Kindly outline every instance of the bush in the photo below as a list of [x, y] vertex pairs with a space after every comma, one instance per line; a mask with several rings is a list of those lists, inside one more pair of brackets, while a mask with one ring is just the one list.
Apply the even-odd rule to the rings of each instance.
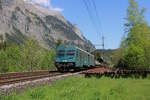
[[55, 57], [56, 54], [54, 50], [53, 49], [50, 53], [50, 51], [46, 51], [44, 52], [40, 62], [41, 69], [54, 69], [55, 67], [54, 61]]
[[7, 54], [5, 51], [1, 50], [0, 53], [0, 71], [3, 72], [7, 72], [9, 70], [8, 65], [8, 64], [7, 61], [8, 63], [7, 57], [8, 59]]
[[54, 62], [55, 54], [56, 56], [55, 50], [48, 50], [41, 47], [35, 40], [31, 39], [29, 39], [29, 40], [25, 42], [25, 44], [21, 46], [13, 44], [11, 44], [5, 49], [7, 50], [0, 50], [0, 72], [12, 72], [25, 71], [42, 70], [54, 69], [55, 67]]
[[137, 68], [146, 67], [145, 62], [144, 52], [142, 48], [141, 50], [141, 48], [134, 45], [133, 45], [128, 48], [126, 48], [125, 53], [123, 56], [122, 61], [120, 59], [120, 63], [124, 64], [122, 66], [126, 67], [130, 67]]

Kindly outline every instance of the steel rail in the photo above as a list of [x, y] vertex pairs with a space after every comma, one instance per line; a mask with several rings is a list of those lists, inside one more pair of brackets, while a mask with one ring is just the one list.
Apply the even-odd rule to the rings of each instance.
[[14, 73], [0, 74], [0, 86], [12, 84], [21, 82], [30, 81], [43, 78], [51, 77], [66, 74], [64, 73], [60, 73], [56, 71], [38, 71], [36, 72], [28, 72], [18, 73]]

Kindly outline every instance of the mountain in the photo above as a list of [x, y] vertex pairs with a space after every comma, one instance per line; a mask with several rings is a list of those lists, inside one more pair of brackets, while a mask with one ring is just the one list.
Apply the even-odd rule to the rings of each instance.
[[10, 42], [15, 42], [19, 44], [21, 44], [29, 37], [31, 37], [37, 40], [40, 44], [46, 48], [52, 48], [56, 47], [56, 44], [58, 40], [63, 40], [65, 44], [74, 44], [84, 49], [88, 49], [87, 48], [92, 50], [95, 49], [95, 48], [90, 41], [85, 38], [80, 30], [77, 26], [72, 24], [64, 18], [60, 12], [58, 12], [46, 9], [38, 5], [32, 3], [26, 2], [23, 0], [0, 0], [0, 35], [3, 35], [1, 34], [6, 33], [6, 37], [9, 43]]

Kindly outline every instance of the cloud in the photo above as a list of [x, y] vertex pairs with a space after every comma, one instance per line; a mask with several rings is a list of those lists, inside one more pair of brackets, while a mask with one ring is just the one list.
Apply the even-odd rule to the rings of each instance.
[[54, 11], [62, 12], [64, 10], [61, 8], [57, 7], [53, 7], [51, 4], [51, 0], [30, 0], [33, 2], [39, 4], [44, 7]]
[[64, 10], [61, 8], [54, 7], [56, 8], [51, 8], [51, 10], [58, 11], [58, 12], [62, 12]]
[[47, 5], [48, 1], [47, 3], [48, 0], [30, 0], [32, 1], [43, 5]]

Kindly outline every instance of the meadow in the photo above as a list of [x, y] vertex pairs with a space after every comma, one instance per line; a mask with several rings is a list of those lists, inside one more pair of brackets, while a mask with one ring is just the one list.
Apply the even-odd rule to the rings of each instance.
[[125, 79], [119, 78], [121, 79], [113, 79], [104, 77], [100, 79], [96, 78], [85, 78], [82, 76], [80, 77], [72, 77], [61, 80], [56, 81], [56, 83], [50, 86], [49, 85], [41, 87], [38, 87], [34, 89], [27, 89], [27, 91], [23, 93], [17, 94], [13, 94], [9, 96], [1, 96], [0, 99], [3, 100], [150, 100], [150, 79], [130, 79], [132, 78]]

